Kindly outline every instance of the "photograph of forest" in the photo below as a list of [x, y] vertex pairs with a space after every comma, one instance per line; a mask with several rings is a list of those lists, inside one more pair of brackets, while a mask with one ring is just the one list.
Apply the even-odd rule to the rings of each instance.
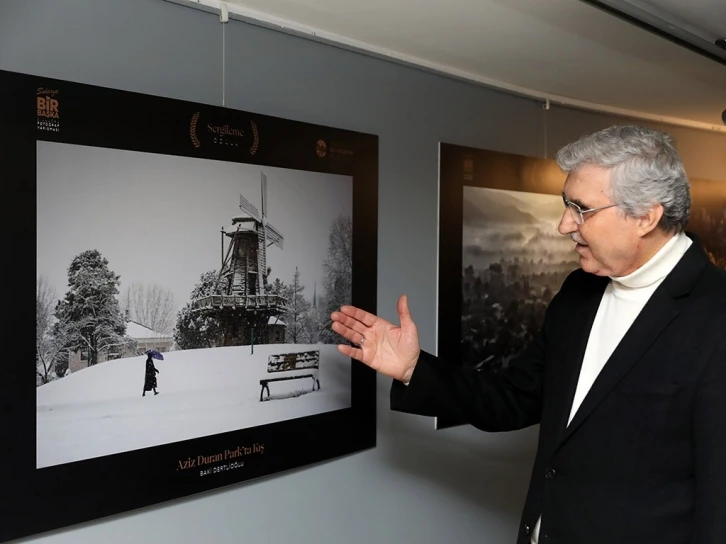
[[542, 322], [546, 308], [568, 274], [578, 266], [578, 257], [569, 238], [561, 236], [557, 231], [563, 208], [562, 199], [558, 196], [475, 187], [464, 187], [462, 243], [462, 314], [461, 318], [462, 364], [480, 369], [495, 371], [507, 366], [510, 359], [522, 350], [533, 337]]

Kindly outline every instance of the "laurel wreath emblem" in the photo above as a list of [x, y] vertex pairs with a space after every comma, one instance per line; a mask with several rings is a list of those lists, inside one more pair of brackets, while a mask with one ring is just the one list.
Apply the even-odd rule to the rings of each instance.
[[192, 116], [190, 124], [190, 137], [194, 147], [199, 148], [201, 144], [196, 134], [196, 129], [200, 115], [200, 112], [195, 112]]
[[253, 120], [250, 120], [251, 125], [253, 134], [253, 143], [250, 149], [250, 154], [254, 155], [256, 152], [258, 148], [259, 144], [259, 136], [256, 124]]
[[[191, 116], [189, 132], [191, 141], [196, 149], [202, 146], [196, 132], [200, 116], [200, 112], [196, 112]], [[250, 120], [253, 137], [253, 141], [249, 151], [253, 155], [257, 152], [259, 145], [259, 134], [257, 126], [254, 120]]]

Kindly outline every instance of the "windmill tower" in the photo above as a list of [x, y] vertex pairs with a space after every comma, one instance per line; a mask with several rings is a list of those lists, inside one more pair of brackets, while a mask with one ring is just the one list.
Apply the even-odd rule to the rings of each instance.
[[[217, 291], [226, 295], [257, 296], [265, 293], [267, 273], [267, 249], [274, 244], [283, 250], [283, 235], [268, 221], [267, 190], [267, 177], [261, 172], [261, 194], [262, 214], [244, 195], [240, 194], [239, 208], [249, 216], [232, 218], [232, 224], [238, 226], [234, 232], [223, 232], [223, 236], [227, 236], [231, 239], [220, 270]], [[250, 229], [242, 229], [243, 224], [252, 224]]]
[[[239, 207], [247, 216], [232, 217], [233, 231], [221, 230], [222, 240], [222, 263], [212, 294], [194, 301], [193, 307], [198, 310], [211, 311], [224, 325], [224, 345], [253, 342], [252, 333], [258, 338], [257, 343], [269, 343], [271, 338], [280, 334], [269, 334], [270, 323], [286, 311], [285, 297], [266, 293], [267, 277], [267, 251], [273, 244], [283, 250], [283, 235], [268, 221], [267, 186], [267, 176], [261, 171], [261, 196], [262, 214], [243, 194], [239, 195]], [[224, 249], [225, 237], [229, 239], [228, 247]]]

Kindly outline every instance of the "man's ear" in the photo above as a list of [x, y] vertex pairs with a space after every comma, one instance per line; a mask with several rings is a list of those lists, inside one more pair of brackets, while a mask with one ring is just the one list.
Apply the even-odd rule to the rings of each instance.
[[656, 229], [663, 215], [664, 211], [662, 205], [659, 203], [654, 205], [643, 215], [637, 220], [640, 236], [646, 236]]

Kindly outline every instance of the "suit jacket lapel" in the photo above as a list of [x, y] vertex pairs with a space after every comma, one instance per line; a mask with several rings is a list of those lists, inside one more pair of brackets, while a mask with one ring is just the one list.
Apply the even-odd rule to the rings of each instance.
[[694, 242], [679, 263], [654, 293], [612, 354], [602, 369], [569, 425], [567, 423], [591, 326], [602, 296], [597, 297], [594, 312], [592, 299], [586, 303], [587, 315], [584, 332], [578, 329], [581, 334], [578, 346], [572, 356], [577, 361], [571, 360], [567, 369], [567, 389], [563, 397], [565, 401], [560, 413], [559, 428], [561, 430], [558, 448], [578, 429], [592, 412], [644, 354], [666, 327], [677, 315], [680, 310], [678, 299], [688, 292], [707, 263], [707, 258], [697, 238], [689, 233]]
[[601, 301], [605, 289], [609, 281], [608, 279], [593, 276], [588, 279], [594, 283], [585, 286], [585, 292], [581, 294], [576, 294], [581, 310], [571, 316], [571, 320], [566, 324], [567, 334], [572, 340], [571, 344], [561, 368], [562, 376], [555, 381], [559, 389], [553, 394], [556, 400], [557, 426], [557, 442], [565, 431], [576, 389], [583, 359], [588, 341], [590, 331]]
[[[560, 444], [564, 443], [569, 437], [587, 418], [597, 406], [627, 373], [632, 366], [638, 361], [658, 337], [663, 330], [678, 313], [678, 309], [671, 296], [666, 292], [658, 290], [650, 299], [614, 351], [593, 383], [591, 388], [583, 400], [571, 422], [564, 430]], [[569, 417], [569, 410], [572, 400], [572, 396], [564, 420], [565, 425]]]

